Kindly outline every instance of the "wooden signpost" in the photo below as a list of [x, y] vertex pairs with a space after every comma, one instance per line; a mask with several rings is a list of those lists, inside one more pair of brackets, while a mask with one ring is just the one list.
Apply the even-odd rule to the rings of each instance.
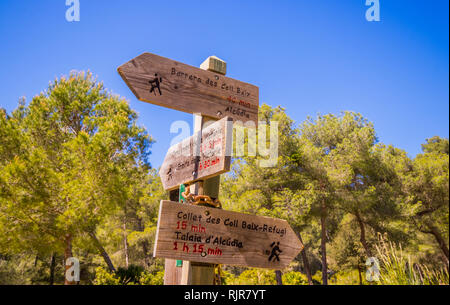
[[229, 171], [230, 169], [232, 142], [232, 135], [233, 127], [231, 118], [227, 117], [213, 123], [195, 134], [170, 148], [167, 153], [159, 173], [165, 190], [170, 190], [177, 189], [182, 184], [189, 184], [198, 180], [203, 180]]
[[154, 250], [154, 256], [159, 257], [181, 259], [195, 262], [234, 265], [275, 269], [279, 270], [285, 268], [299, 253], [304, 247], [288, 223], [284, 220], [246, 214], [199, 206], [181, 204], [169, 201], [161, 201], [156, 239]]
[[[259, 105], [259, 87], [226, 77], [226, 63], [211, 55], [201, 66], [201, 69], [149, 53], [144, 53], [119, 67], [118, 72], [138, 99], [142, 101], [177, 110], [194, 114], [194, 135], [169, 149], [160, 171], [160, 175], [164, 188], [171, 191], [171, 198], [177, 197], [176, 190], [181, 184], [192, 183], [188, 188], [199, 197], [206, 198], [217, 206], [220, 178], [220, 174], [230, 171], [230, 161], [232, 145], [232, 128], [231, 121], [244, 123], [246, 127], [257, 126]], [[160, 208], [154, 256], [167, 258], [165, 264], [165, 284], [210, 284], [217, 283], [214, 269], [216, 264], [223, 264], [282, 269], [304, 248], [286, 221], [282, 220], [227, 211], [210, 207], [203, 207], [162, 200]], [[207, 126], [206, 122], [220, 120]], [[175, 259], [184, 260], [181, 265]]]
[[[150, 53], [144, 53], [119, 67], [118, 71], [128, 86], [139, 100], [165, 107], [189, 113], [200, 113], [205, 116], [217, 119], [221, 119], [227, 116], [232, 118], [234, 122], [239, 121], [245, 123], [252, 120], [256, 127], [258, 119], [259, 90], [256, 86], [226, 77], [220, 73], [216, 73], [194, 67]], [[205, 69], [214, 58], [203, 64]], [[222, 72], [224, 67], [220, 66], [218, 72]]]

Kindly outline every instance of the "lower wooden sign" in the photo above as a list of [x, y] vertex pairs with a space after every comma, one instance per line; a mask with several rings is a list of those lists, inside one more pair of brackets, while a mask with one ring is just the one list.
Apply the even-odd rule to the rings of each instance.
[[277, 269], [284, 269], [296, 257], [303, 248], [303, 246], [290, 226], [285, 220], [247, 214], [206, 207], [184, 204], [168, 201], [161, 201], [159, 213], [157, 232], [154, 250], [154, 257], [178, 259], [197, 262]]

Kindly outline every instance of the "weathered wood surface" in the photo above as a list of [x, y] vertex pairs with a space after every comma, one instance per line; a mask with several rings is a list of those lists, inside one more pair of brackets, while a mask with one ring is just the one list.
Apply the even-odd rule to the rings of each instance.
[[270, 218], [205, 207], [184, 204], [168, 201], [161, 201], [156, 239], [154, 250], [154, 256], [159, 257], [181, 259], [196, 262], [246, 266], [275, 269], [279, 270], [285, 268], [298, 254], [304, 248], [295, 233], [285, 220]]
[[198, 180], [210, 178], [226, 172], [230, 170], [232, 142], [232, 123], [231, 118], [226, 117], [202, 129], [201, 134], [201, 143], [200, 140], [200, 132], [199, 132], [177, 144], [169, 148], [159, 173], [165, 190], [170, 190], [178, 188], [180, 184], [191, 183]]
[[256, 86], [227, 77], [220, 74], [204, 70], [149, 53], [145, 53], [118, 67], [118, 72], [138, 99], [142, 101], [177, 110], [189, 113], [200, 113], [205, 116], [220, 119], [226, 116], [232, 117], [235, 122], [239, 121], [243, 122], [252, 121], [257, 127], [259, 100], [259, 90]]
[[209, 56], [200, 66], [200, 68], [204, 70], [208, 70], [217, 73], [224, 75], [226, 75], [226, 71], [227, 67], [226, 62], [220, 59], [215, 56]]
[[167, 259], [165, 261], [165, 266], [164, 271], [165, 269], [164, 276], [164, 285], [179, 285], [181, 281], [182, 273], [182, 268], [176, 266], [177, 262], [177, 260]]

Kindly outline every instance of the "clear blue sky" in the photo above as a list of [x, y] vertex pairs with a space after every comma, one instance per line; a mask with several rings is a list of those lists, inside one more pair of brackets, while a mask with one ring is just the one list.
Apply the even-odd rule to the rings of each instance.
[[144, 52], [150, 52], [195, 66], [211, 55], [216, 55], [229, 63], [227, 76], [260, 86], [260, 102], [274, 106], [282, 105], [293, 119], [300, 124], [309, 115], [332, 113], [348, 110], [359, 112], [373, 122], [381, 142], [394, 145], [405, 150], [413, 157], [420, 152], [420, 145], [427, 138], [436, 135], [448, 138], [449, 130], [449, 0], [381, 0], [381, 22], [367, 22], [365, 18], [365, 0], [326, 0], [228, 1], [81, 0], [81, 22], [68, 23], [65, 18], [65, 0], [0, 0], [0, 106], [10, 111], [16, 107], [19, 97], [25, 96], [29, 102], [33, 96], [46, 89], [50, 80], [74, 70], [91, 70], [110, 90], [129, 99], [131, 107], [140, 114], [139, 121], [157, 141], [153, 146], [150, 161], [154, 167], [160, 165], [174, 135], [168, 131], [173, 120], [193, 121], [191, 115], [138, 101], [122, 80], [116, 70], [118, 66]]

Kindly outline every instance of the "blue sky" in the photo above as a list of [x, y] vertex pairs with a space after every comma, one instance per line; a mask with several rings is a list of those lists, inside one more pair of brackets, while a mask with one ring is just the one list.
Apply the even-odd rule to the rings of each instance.
[[260, 102], [273, 106], [282, 105], [294, 120], [300, 124], [309, 115], [332, 113], [348, 110], [359, 112], [374, 123], [380, 142], [405, 149], [411, 157], [420, 152], [420, 145], [425, 139], [437, 135], [448, 138], [449, 130], [449, 0], [420, 1], [394, 0], [380, 0], [381, 22], [367, 22], [365, 0], [328, 0], [226, 1], [80, 0], [80, 22], [67, 23], [65, 0], [0, 0], [0, 106], [10, 111], [16, 107], [19, 97], [25, 96], [29, 102], [33, 96], [46, 89], [50, 80], [75, 70], [90, 70], [113, 92], [127, 98], [140, 116], [139, 121], [157, 141], [152, 148], [151, 164], [156, 167], [160, 165], [174, 135], [170, 133], [170, 124], [177, 119], [192, 122], [192, 115], [141, 102], [136, 99], [117, 73], [117, 67], [144, 52], [150, 52], [198, 67], [209, 55], [215, 55], [228, 62], [227, 76], [256, 85], [260, 88]]

